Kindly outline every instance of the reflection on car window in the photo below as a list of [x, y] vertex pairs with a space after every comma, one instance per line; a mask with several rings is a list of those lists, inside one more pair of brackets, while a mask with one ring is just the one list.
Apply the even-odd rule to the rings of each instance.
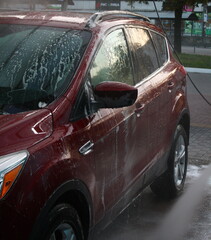
[[[90, 36], [88, 32], [77, 31], [68, 29], [45, 27], [40, 26], [10, 25], [0, 24], [0, 91], [1, 95], [0, 100], [0, 105], [4, 106], [4, 111], [10, 113], [36, 109], [44, 107], [60, 95], [65, 90], [71, 79], [75, 71]], [[67, 82], [67, 76], [69, 80]]]
[[147, 31], [143, 29], [139, 28], [129, 28], [128, 30], [133, 44], [134, 46], [135, 55], [138, 61], [135, 61], [135, 65], [138, 72], [138, 82], [148, 76], [155, 71], [159, 67], [156, 53], [150, 37]]
[[133, 85], [133, 80], [132, 69], [128, 51], [128, 49], [124, 34], [122, 29], [118, 29], [108, 35], [104, 41], [97, 54], [94, 61], [90, 71], [92, 85], [95, 86], [100, 83], [104, 81], [120, 81], [128, 84]]
[[156, 50], [158, 54], [158, 58], [161, 66], [165, 64], [167, 62], [168, 58], [168, 54], [167, 50], [166, 41], [164, 37], [154, 32], [151, 32], [151, 37], [152, 35], [153, 42], [156, 48]]

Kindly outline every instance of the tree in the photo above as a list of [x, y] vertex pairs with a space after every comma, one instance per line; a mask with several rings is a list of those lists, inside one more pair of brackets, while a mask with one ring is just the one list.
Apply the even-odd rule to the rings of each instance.
[[208, 0], [165, 0], [163, 7], [164, 10], [169, 10], [174, 11], [175, 15], [174, 30], [174, 47], [176, 52], [181, 53], [181, 37], [182, 19], [182, 15], [184, 7], [188, 5], [189, 6], [193, 6], [193, 9], [198, 3], [207, 4], [208, 2]]
[[63, 1], [59, 0], [61, 1], [61, 9], [62, 11], [66, 11], [68, 7], [68, 5], [74, 5], [74, 4], [73, 0], [61, 0]]
[[[205, 4], [206, 4], [211, 1], [205, 0], [165, 0], [163, 4], [163, 9], [165, 10], [174, 11], [175, 16], [174, 29], [174, 47], [176, 52], [180, 53], [181, 51], [181, 37], [182, 19], [182, 15], [184, 7], [184, 6], [188, 5], [189, 6], [193, 6], [193, 7], [200, 3]], [[132, 3], [136, 1], [141, 2], [147, 2], [149, 1], [139, 0], [126, 0], [130, 3], [128, 4], [134, 4]]]
[[29, 3], [29, 7], [31, 11], [35, 10], [35, 1], [34, 0], [30, 0]]

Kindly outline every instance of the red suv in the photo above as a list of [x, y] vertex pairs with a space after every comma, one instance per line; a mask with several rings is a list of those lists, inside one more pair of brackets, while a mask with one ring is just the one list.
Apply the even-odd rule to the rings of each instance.
[[186, 90], [186, 71], [174, 58], [162, 30], [151, 24], [147, 17], [128, 12], [114, 11], [90, 14], [86, 13], [58, 12], [1, 12], [0, 17], [0, 193], [0, 240], [28, 239], [35, 240], [75, 239], [80, 240], [88, 239], [99, 224], [115, 216], [148, 184], [156, 194], [165, 197], [174, 197], [183, 189], [187, 166], [187, 150], [190, 124]]

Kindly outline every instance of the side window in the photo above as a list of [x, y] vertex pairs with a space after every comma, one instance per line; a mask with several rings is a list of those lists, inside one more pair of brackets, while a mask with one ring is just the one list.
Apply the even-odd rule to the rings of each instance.
[[100, 83], [106, 81], [120, 81], [129, 85], [133, 85], [133, 77], [131, 63], [129, 55], [128, 48], [123, 30], [122, 29], [118, 29], [109, 34], [105, 39], [98, 52], [97, 53], [93, 63], [91, 67], [90, 73], [91, 81], [92, 85], [95, 86]]
[[138, 79], [137, 82], [139, 82], [143, 79], [151, 74], [159, 68], [159, 66], [157, 56], [150, 36], [149, 35], [148, 31], [145, 30], [140, 28], [128, 28], [129, 34], [130, 35], [134, 50], [134, 54], [137, 60], [136, 62], [135, 60], [135, 68], [138, 75]]
[[154, 44], [155, 45], [158, 56], [159, 61], [161, 66], [165, 64], [168, 60], [168, 54], [167, 50], [166, 41], [164, 37], [154, 32], [151, 32], [151, 34]]

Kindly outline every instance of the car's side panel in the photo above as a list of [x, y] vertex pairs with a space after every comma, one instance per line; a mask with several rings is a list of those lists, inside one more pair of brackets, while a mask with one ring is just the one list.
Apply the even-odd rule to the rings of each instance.
[[117, 121], [117, 125], [118, 129], [117, 134], [117, 154], [119, 174], [119, 187], [122, 188], [122, 194], [128, 189], [140, 174], [142, 174], [147, 165], [149, 160], [148, 155], [148, 101], [149, 93], [151, 90], [151, 86], [149, 82], [148, 82], [138, 87], [138, 97], [136, 103], [132, 106], [128, 108], [124, 108], [115, 110], [115, 114]]
[[[111, 110], [107, 109], [102, 109], [92, 116], [95, 118], [91, 120], [93, 131], [93, 141], [96, 146], [95, 151], [96, 167], [100, 170], [96, 173], [99, 180], [99, 186], [97, 194], [102, 197], [101, 206], [96, 206], [99, 212], [103, 211], [101, 209], [107, 210], [113, 206], [115, 202], [119, 200], [123, 193], [132, 182], [136, 175], [137, 170], [137, 155], [140, 155], [135, 150], [138, 144], [135, 140], [137, 136], [136, 125], [136, 111], [140, 113], [142, 109], [138, 109], [141, 107], [137, 102], [137, 109], [133, 106]], [[90, 68], [90, 81], [93, 87], [93, 88], [101, 82], [110, 81], [117, 81], [133, 85], [133, 77], [132, 70], [128, 48], [123, 29], [119, 27], [110, 30], [107, 34], [102, 45], [100, 45], [96, 52], [93, 63]], [[143, 150], [143, 154], [147, 153]]]
[[116, 123], [113, 111], [112, 109], [100, 109], [97, 113], [93, 114], [90, 118], [92, 133], [91, 140], [93, 144], [94, 164], [95, 169], [94, 170], [95, 178], [95, 182], [89, 184], [95, 185], [94, 198], [95, 218], [97, 222], [104, 214], [114, 203], [117, 194], [119, 190], [116, 185], [118, 173], [118, 168], [116, 160], [116, 134], [115, 125]]
[[[143, 108], [141, 113], [136, 116], [141, 118], [137, 121], [136, 126], [138, 130], [138, 139], [143, 133], [143, 137], [142, 146], [147, 145], [145, 155], [142, 148], [141, 154], [145, 162], [142, 168], [148, 168], [150, 165], [153, 158], [153, 154], [156, 153], [157, 142], [158, 140], [156, 128], [158, 127], [159, 112], [157, 106], [154, 102], [157, 95], [157, 90], [153, 84], [153, 82], [156, 77], [157, 70], [159, 67], [157, 58], [155, 50], [149, 34], [147, 30], [139, 27], [140, 26], [131, 26], [131, 25], [126, 28], [131, 51], [132, 51], [133, 61], [134, 61], [136, 88], [137, 86], [139, 92], [137, 101], [136, 106], [136, 113], [139, 108]], [[136, 177], [140, 174], [139, 172]]]
[[149, 107], [149, 123], [151, 127], [149, 131], [150, 138], [151, 140], [149, 144], [150, 148], [149, 156], [152, 162], [155, 161], [164, 155], [166, 151], [170, 146], [170, 138], [169, 131], [172, 135], [175, 129], [171, 129], [170, 123], [172, 111], [172, 95], [171, 97], [172, 92], [169, 91], [168, 87], [171, 82], [171, 72], [163, 70], [152, 77], [151, 80], [154, 90], [151, 103]]

